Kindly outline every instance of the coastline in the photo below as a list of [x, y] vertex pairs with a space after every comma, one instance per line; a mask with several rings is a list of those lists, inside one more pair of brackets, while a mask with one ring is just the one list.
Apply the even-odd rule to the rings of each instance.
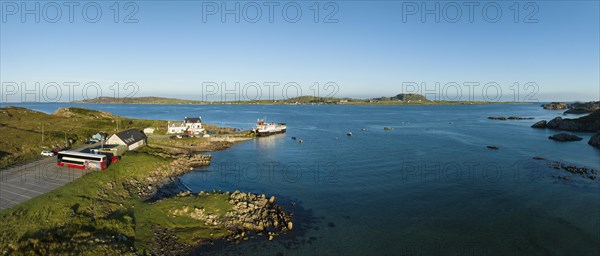
[[274, 102], [262, 102], [258, 103], [254, 102], [245, 102], [215, 102], [193, 103], [155, 103], [149, 102], [145, 103], [139, 102], [131, 102], [133, 103], [125, 102], [65, 102], [65, 104], [92, 104], [105, 105], [116, 104], [139, 105], [182, 105], [191, 106], [198, 105], [196, 106], [211, 105], [278, 105], [301, 106], [328, 105], [351, 106], [434, 106], [457, 105], [492, 105], [523, 104], [539, 104], [539, 102], [490, 102], [480, 101], [438, 102], [409, 103], [399, 102], [392, 102], [370, 103], [365, 102], [347, 103], [304, 103]]
[[[258, 195], [236, 191], [232, 192], [215, 191], [191, 194], [189, 189], [178, 180], [180, 176], [202, 166], [210, 165], [212, 157], [198, 152], [211, 152], [227, 149], [252, 138], [233, 139], [218, 136], [209, 140], [192, 138], [203, 142], [182, 150], [175, 150], [171, 147], [153, 143], [125, 154], [122, 160], [99, 172], [91, 172], [63, 186], [0, 212], [4, 227], [0, 232], [0, 254], [55, 254], [67, 251], [77, 254], [121, 254], [125, 253], [144, 254], [184, 254], [222, 240], [234, 243], [264, 235], [270, 239], [293, 229], [292, 216], [277, 203], [275, 196]], [[165, 138], [167, 142], [176, 141]]]

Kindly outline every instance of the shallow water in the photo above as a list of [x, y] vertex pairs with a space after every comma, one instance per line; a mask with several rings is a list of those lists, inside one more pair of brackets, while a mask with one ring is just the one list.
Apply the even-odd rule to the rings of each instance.
[[[382, 106], [179, 105], [89, 105], [67, 104], [16, 104], [24, 107], [51, 112], [62, 106], [71, 105], [103, 110], [129, 117], [166, 120], [201, 115], [204, 122], [246, 129], [251, 127], [257, 118], [267, 117], [271, 121], [288, 123], [288, 133], [250, 141], [221, 152], [214, 152], [211, 166], [183, 176], [182, 181], [196, 192], [203, 190], [239, 190], [277, 196], [279, 201], [296, 214], [293, 233], [271, 240], [257, 239], [234, 246], [221, 245], [205, 253], [212, 254], [277, 255], [547, 255], [600, 255], [600, 182], [577, 177], [566, 183], [552, 176], [571, 174], [548, 168], [545, 161], [531, 160], [535, 156], [600, 169], [600, 151], [586, 144], [591, 134], [576, 133], [585, 139], [579, 142], [554, 142], [546, 138], [557, 132], [529, 128], [535, 121], [556, 117], [562, 112], [543, 110], [540, 105]], [[536, 120], [488, 120], [487, 116], [512, 116], [532, 117]], [[291, 140], [292, 136], [305, 140], [303, 144]], [[486, 145], [497, 145], [499, 150], [486, 149]], [[384, 126], [394, 127], [393, 131], [383, 131]], [[353, 131], [353, 137], [346, 136], [346, 131]]]

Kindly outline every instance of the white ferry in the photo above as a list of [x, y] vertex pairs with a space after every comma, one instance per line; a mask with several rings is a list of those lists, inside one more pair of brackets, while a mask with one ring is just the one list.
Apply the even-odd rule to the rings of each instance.
[[258, 119], [256, 125], [253, 129], [253, 133], [254, 132], [256, 136], [267, 136], [275, 134], [284, 133], [286, 132], [286, 125], [285, 123], [281, 123], [275, 124], [274, 122], [268, 123], [263, 119]]

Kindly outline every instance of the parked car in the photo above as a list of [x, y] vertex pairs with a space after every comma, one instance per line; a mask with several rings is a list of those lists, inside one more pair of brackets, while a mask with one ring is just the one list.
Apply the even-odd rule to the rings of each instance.
[[183, 134], [181, 135], [177, 135], [177, 138], [181, 138], [179, 139], [184, 138], [189, 138], [190, 136], [191, 135]]
[[41, 155], [44, 156], [54, 156], [54, 153], [48, 150], [45, 150], [41, 152]]
[[85, 142], [83, 143], [85, 144], [93, 144], [97, 142], [90, 140]]

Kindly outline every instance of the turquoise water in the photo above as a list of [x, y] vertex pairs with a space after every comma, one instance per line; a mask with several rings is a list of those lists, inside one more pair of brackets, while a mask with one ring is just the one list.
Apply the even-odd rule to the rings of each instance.
[[[214, 152], [211, 166], [183, 176], [182, 181], [196, 192], [203, 190], [239, 190], [276, 196], [295, 216], [294, 231], [271, 241], [258, 239], [233, 246], [223, 245], [197, 253], [260, 255], [600, 255], [600, 182], [577, 177], [567, 182], [552, 177], [569, 173], [548, 168], [544, 161], [531, 160], [535, 156], [600, 169], [600, 151], [586, 144], [591, 134], [581, 133], [582, 141], [561, 143], [546, 139], [556, 131], [529, 128], [537, 120], [554, 118], [562, 112], [542, 110], [538, 104], [524, 105], [394, 106], [328, 106], [150, 105], [17, 104], [24, 107], [50, 112], [65, 105], [72, 105], [108, 111], [128, 117], [155, 119], [180, 119], [184, 116], [202, 116], [205, 122], [247, 129], [259, 118], [266, 116], [269, 120], [288, 123], [288, 133], [250, 141], [221, 152]], [[487, 116], [512, 116], [532, 117], [536, 120], [488, 121]], [[486, 145], [497, 145], [499, 150], [486, 149]], [[292, 136], [305, 140], [302, 144], [292, 140]], [[383, 131], [384, 126], [394, 127], [393, 131]], [[351, 137], [345, 135], [348, 130], [354, 132]]]

